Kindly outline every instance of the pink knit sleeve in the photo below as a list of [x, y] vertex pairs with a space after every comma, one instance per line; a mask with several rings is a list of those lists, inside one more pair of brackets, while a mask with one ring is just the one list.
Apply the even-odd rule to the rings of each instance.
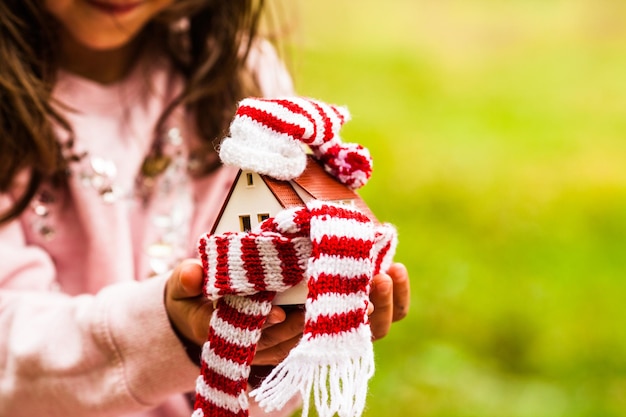
[[[53, 262], [44, 251], [36, 247], [29, 247], [25, 245], [23, 233], [19, 222], [15, 221], [7, 224], [0, 225], [0, 288], [25, 289], [32, 289], [43, 290], [50, 289], [54, 281], [55, 275]], [[9, 197], [4, 194], [0, 194], [0, 213], [4, 213], [12, 203]]]
[[15, 417], [40, 415], [70, 417], [87, 416], [116, 416], [153, 407], [175, 394], [192, 390], [199, 369], [192, 364], [170, 326], [163, 303], [165, 276], [143, 282], [128, 282], [110, 286], [97, 294], [72, 297], [50, 289], [55, 273], [54, 263], [39, 248], [26, 246], [17, 221], [0, 227], [0, 415]]

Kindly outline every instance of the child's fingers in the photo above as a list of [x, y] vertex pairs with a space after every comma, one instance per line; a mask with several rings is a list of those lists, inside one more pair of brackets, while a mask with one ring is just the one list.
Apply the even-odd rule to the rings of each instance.
[[408, 313], [410, 305], [410, 284], [408, 272], [404, 265], [400, 263], [394, 263], [390, 268], [388, 272], [393, 282], [393, 315], [392, 320], [397, 321], [403, 319]]
[[190, 325], [191, 335], [190, 339], [200, 346], [207, 340], [211, 317], [214, 310], [213, 304], [207, 300], [203, 302], [190, 305]]
[[374, 309], [369, 318], [372, 335], [373, 339], [378, 339], [384, 337], [389, 331], [392, 321], [394, 308], [393, 295], [393, 282], [390, 276], [386, 274], [378, 274], [373, 278], [370, 296], [370, 300], [373, 305]]
[[202, 294], [202, 282], [203, 278], [202, 273], [202, 267], [198, 260], [189, 259], [182, 262], [174, 271], [168, 283], [169, 296], [173, 299], [177, 300], [196, 297]]
[[165, 297], [165, 305], [169, 319], [174, 327], [187, 339], [201, 345], [206, 339], [213, 307], [213, 303], [202, 295], [202, 266], [198, 261], [190, 259], [182, 262], [172, 273], [167, 283]]
[[257, 350], [252, 364], [259, 365], [276, 365], [284, 360], [292, 349], [299, 343], [302, 335], [300, 334], [267, 348], [262, 350]]
[[[284, 343], [295, 339], [299, 339], [302, 335], [304, 323], [304, 311], [295, 311], [288, 314], [283, 322], [269, 327], [265, 328], [257, 345], [257, 356], [262, 355], [259, 359], [266, 362], [259, 364], [272, 364], [273, 362], [267, 360], [270, 358], [285, 357], [292, 346], [290, 343]], [[264, 351], [274, 349], [274, 351], [264, 352]]]
[[262, 328], [266, 328], [283, 322], [286, 318], [286, 314], [284, 310], [279, 306], [272, 306], [272, 307]]

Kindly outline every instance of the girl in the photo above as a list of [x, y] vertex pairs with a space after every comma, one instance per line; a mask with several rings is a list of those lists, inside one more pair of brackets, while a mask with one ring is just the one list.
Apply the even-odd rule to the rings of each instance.
[[[198, 374], [197, 355], [205, 339], [212, 308], [201, 295], [202, 272], [195, 258], [195, 240], [211, 222], [223, 197], [228, 168], [221, 167], [212, 142], [222, 136], [242, 97], [258, 95], [272, 96], [293, 94], [291, 80], [270, 46], [255, 34], [262, 4], [243, 0], [7, 0], [0, 2], [0, 238], [0, 416], [189, 416], [191, 409], [186, 393], [192, 391]], [[403, 265], [394, 264], [388, 273], [375, 277], [371, 299], [375, 308], [370, 317], [373, 335], [378, 338], [386, 335], [391, 322], [405, 316], [409, 304], [408, 275]], [[302, 313], [273, 309], [256, 352], [255, 365], [277, 364], [297, 342], [302, 332]], [[264, 415], [252, 405], [252, 415]], [[275, 415], [289, 415], [291, 409]]]

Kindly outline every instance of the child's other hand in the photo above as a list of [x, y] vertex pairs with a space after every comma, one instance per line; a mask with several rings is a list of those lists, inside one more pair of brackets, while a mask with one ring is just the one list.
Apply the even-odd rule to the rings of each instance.
[[387, 272], [376, 275], [373, 280], [370, 293], [370, 323], [373, 339], [376, 340], [385, 336], [389, 331], [391, 323], [402, 319], [407, 315], [410, 304], [410, 288], [408, 271], [404, 265], [400, 263], [393, 263]]
[[[203, 296], [202, 285], [203, 278], [201, 262], [190, 259], [182, 262], [173, 272], [168, 281], [165, 292], [165, 305], [171, 322], [183, 336], [197, 345], [202, 346], [207, 338], [210, 321], [213, 310], [213, 303]], [[287, 314], [281, 307], [273, 306], [269, 314], [261, 337], [257, 345], [257, 349], [253, 364], [260, 365], [275, 365], [282, 361], [301, 338], [304, 324], [304, 311], [294, 311]]]
[[279, 306], [273, 306], [265, 325], [260, 339], [257, 345], [257, 349], [253, 363], [256, 365], [275, 365], [281, 362], [298, 343], [302, 336], [304, 325], [304, 309], [297, 309], [286, 312]]

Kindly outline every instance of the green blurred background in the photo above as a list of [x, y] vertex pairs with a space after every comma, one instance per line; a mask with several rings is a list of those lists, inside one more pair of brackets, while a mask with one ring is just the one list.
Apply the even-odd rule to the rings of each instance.
[[361, 193], [381, 219], [396, 224], [400, 237], [397, 258], [409, 267], [412, 284], [412, 306], [408, 318], [395, 324], [390, 335], [375, 344], [377, 371], [370, 384], [366, 416], [493, 417], [626, 416], [626, 282], [626, 164], [626, 2], [619, 0], [408, 0], [376, 1], [322, 0], [287, 4], [283, 11], [291, 24], [287, 50], [299, 93], [349, 107], [354, 118], [341, 130], [344, 140], [362, 143], [371, 149], [375, 163], [373, 178]]

